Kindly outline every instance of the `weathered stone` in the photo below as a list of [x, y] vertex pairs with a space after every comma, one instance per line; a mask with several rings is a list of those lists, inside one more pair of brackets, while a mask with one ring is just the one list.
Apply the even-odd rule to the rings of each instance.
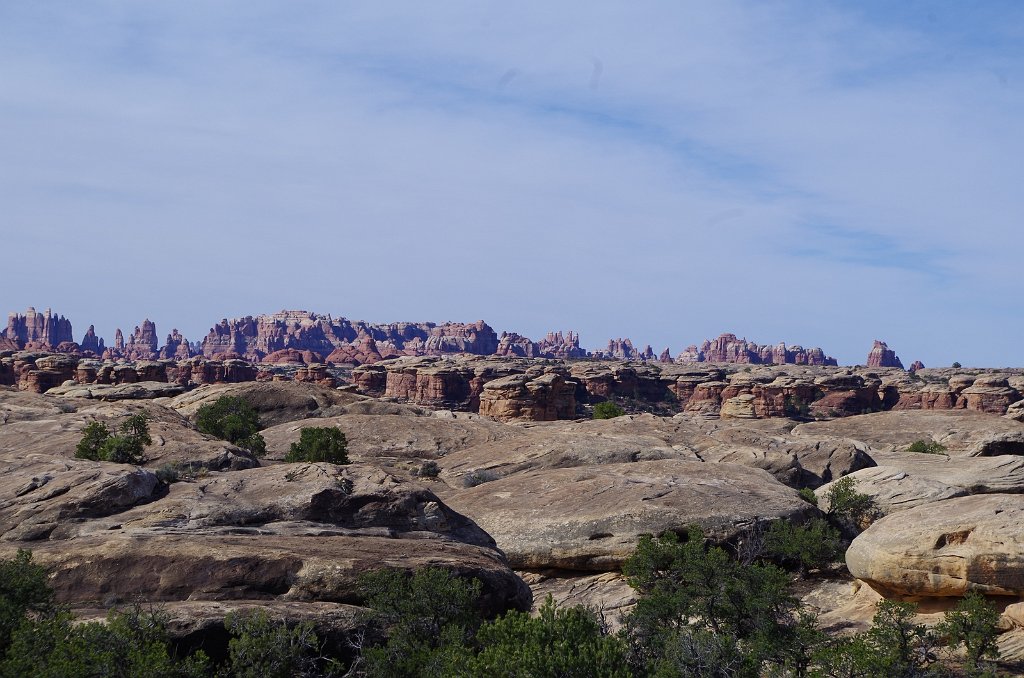
[[1024, 495], [991, 494], [962, 497], [916, 506], [880, 519], [855, 539], [846, 554], [847, 567], [854, 576], [867, 582], [884, 595], [961, 596], [971, 589], [993, 595], [1024, 595]]
[[711, 538], [721, 541], [736, 538], [757, 522], [784, 518], [801, 521], [818, 511], [764, 471], [728, 464], [706, 464], [698, 461], [662, 460], [581, 468], [540, 470], [518, 474], [446, 495], [449, 505], [472, 518], [493, 536], [514, 567], [534, 569], [553, 567], [563, 569], [605, 571], [618, 568], [633, 551], [641, 534], [658, 534], [667, 530], [683, 532], [689, 525], [699, 524]]

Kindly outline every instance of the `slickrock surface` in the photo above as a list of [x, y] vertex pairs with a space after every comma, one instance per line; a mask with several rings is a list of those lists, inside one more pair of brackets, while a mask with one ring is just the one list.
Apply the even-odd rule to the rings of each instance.
[[[872, 497], [881, 513], [885, 515], [926, 503], [972, 494], [1024, 493], [1024, 456], [1011, 455], [965, 458], [942, 455], [882, 452], [875, 451], [874, 458], [879, 466], [857, 471], [851, 474], [857, 484], [857, 491]], [[825, 497], [833, 483], [829, 483], [817, 489], [820, 507], [827, 508]]]
[[105, 422], [113, 431], [129, 414], [144, 413], [150, 418], [149, 429], [154, 443], [145, 449], [146, 467], [155, 468], [168, 464], [212, 470], [250, 468], [258, 463], [249, 452], [191, 429], [186, 419], [173, 411], [150, 402], [139, 403], [126, 401], [108, 403], [86, 400], [69, 400], [40, 396], [27, 399], [27, 394], [0, 390], [0, 422], [7, 421], [0, 429], [0, 454], [43, 454], [58, 457], [73, 457], [84, 427], [92, 421]]
[[722, 542], [736, 537], [757, 522], [784, 518], [802, 521], [818, 511], [799, 498], [794, 490], [779, 483], [766, 472], [730, 464], [713, 464], [683, 460], [661, 460], [578, 468], [529, 471], [444, 495], [445, 501], [456, 510], [473, 516], [506, 554], [513, 567], [534, 569], [549, 568], [604, 571], [618, 568], [635, 547], [641, 534], [658, 534], [667, 530], [684, 532], [688, 525], [699, 524], [711, 538]]
[[846, 555], [847, 566], [853, 576], [866, 581], [884, 595], [959, 596], [972, 589], [995, 595], [1024, 595], [1024, 495], [987, 494], [954, 498], [906, 509], [880, 519], [855, 539]]
[[313, 384], [298, 382], [250, 382], [241, 384], [204, 386], [173, 399], [169, 404], [171, 408], [187, 417], [193, 417], [202, 405], [211, 404], [224, 395], [244, 398], [259, 414], [263, 423], [268, 426], [313, 417], [331, 416], [342, 412], [344, 407], [365, 399], [357, 395]]
[[938, 442], [946, 447], [946, 453], [952, 456], [989, 456], [1013, 452], [1024, 453], [1024, 444], [1018, 447], [1017, 436], [1024, 431], [1024, 426], [1017, 422], [976, 412], [966, 411], [902, 411], [870, 414], [863, 416], [800, 424], [793, 429], [794, 435], [813, 439], [823, 436], [844, 437], [863, 441], [875, 449], [889, 451], [902, 451], [918, 440]]
[[499, 441], [504, 442], [522, 435], [522, 430], [469, 414], [439, 416], [430, 411], [393, 405], [394, 413], [368, 414], [355, 413], [332, 417], [297, 420], [277, 425], [261, 432], [267, 443], [268, 459], [283, 459], [291, 444], [299, 440], [302, 429], [312, 427], [336, 427], [344, 432], [349, 442], [348, 450], [350, 459], [362, 461], [405, 459], [434, 460], [464, 448]]
[[358, 465], [289, 464], [216, 475], [163, 487], [151, 473], [128, 466], [58, 459], [13, 460], [5, 456], [4, 488], [15, 498], [0, 504], [0, 554], [8, 558], [17, 547], [30, 547], [38, 561], [53, 568], [53, 585], [61, 600], [78, 605], [96, 605], [108, 600], [193, 601], [231, 599], [359, 603], [356, 580], [361, 572], [386, 566], [413, 569], [434, 565], [481, 579], [491, 610], [530, 606], [529, 590], [508, 568], [492, 539], [469, 519], [451, 510], [425, 487], [402, 482], [377, 469]]
[[663, 459], [681, 459], [732, 463], [767, 470], [782, 482], [793, 487], [817, 486], [851, 472], [874, 464], [864, 444], [837, 438], [825, 438], [813, 441], [788, 435], [792, 422], [768, 420], [754, 422], [710, 421], [689, 414], [666, 418], [649, 415], [629, 415], [608, 420], [533, 424], [522, 427], [520, 436], [507, 442], [470, 446], [450, 454], [441, 462], [446, 480], [457, 486], [469, 476], [479, 473], [497, 477], [528, 470]]

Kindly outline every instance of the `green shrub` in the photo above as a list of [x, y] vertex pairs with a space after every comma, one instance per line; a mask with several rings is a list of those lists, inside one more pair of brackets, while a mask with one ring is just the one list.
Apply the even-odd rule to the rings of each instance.
[[100, 451], [103, 445], [111, 437], [111, 432], [107, 426], [101, 422], [93, 421], [85, 426], [82, 437], [76, 447], [75, 457], [96, 461], [100, 461]]
[[960, 368], [962, 367], [961, 363], [957, 362], [953, 362], [951, 366], [953, 368]]
[[823, 519], [818, 518], [810, 520], [806, 525], [797, 525], [785, 520], [774, 521], [766, 535], [766, 551], [771, 558], [783, 565], [797, 568], [801, 574], [813, 569], [823, 569], [840, 560], [844, 552], [840, 533]]
[[229, 442], [237, 446], [250, 451], [255, 457], [263, 457], [267, 451], [264, 439], [258, 432], [264, 428], [257, 412], [244, 398], [233, 396], [222, 396], [213, 403], [200, 407], [196, 414], [195, 420], [196, 428], [201, 432]]
[[607, 635], [597, 615], [583, 606], [557, 609], [549, 593], [536, 618], [525, 612], [511, 611], [492, 622], [483, 624], [477, 632], [475, 642], [479, 652], [466, 658], [463, 663], [465, 675], [484, 677], [512, 675], [527, 676], [556, 676], [568, 678], [627, 678], [629, 673], [626, 667], [624, 645], [619, 639]]
[[818, 503], [817, 497], [813, 489], [808, 487], [800, 489], [798, 493], [801, 499], [817, 507]]
[[228, 665], [224, 673], [235, 678], [290, 678], [294, 676], [314, 676], [329, 675], [332, 669], [341, 668], [336, 661], [324, 658], [312, 621], [306, 621], [289, 628], [285, 622], [272, 620], [266, 610], [258, 610], [249, 614], [229, 614], [225, 619], [224, 626], [232, 636], [228, 646]]
[[856, 491], [856, 482], [851, 476], [844, 476], [838, 480], [834, 481], [824, 497], [828, 505], [826, 514], [830, 521], [848, 530], [859, 531], [878, 514], [874, 500], [869, 496]]
[[10, 644], [12, 635], [28, 614], [40, 615], [50, 612], [53, 607], [54, 595], [48, 584], [46, 570], [32, 561], [32, 555], [30, 551], [19, 549], [13, 559], [0, 559], [0, 658], [6, 651]]
[[466, 648], [482, 621], [477, 605], [481, 592], [481, 581], [461, 579], [444, 569], [429, 567], [410, 575], [399, 570], [383, 569], [363, 575], [359, 581], [366, 607], [371, 610], [368, 622], [387, 637], [385, 641], [363, 649], [362, 657], [367, 675], [374, 677], [401, 678], [407, 676], [449, 676], [455, 673], [454, 668], [465, 664]]
[[98, 461], [132, 464], [140, 464], [145, 461], [144, 448], [152, 443], [148, 428], [148, 418], [143, 412], [129, 417], [121, 425], [117, 435], [113, 435], [104, 423], [92, 422], [85, 427], [82, 438], [76, 447], [75, 457]]
[[[638, 603], [625, 621], [624, 633], [629, 664], [637, 675], [725, 675], [756, 676], [763, 664], [784, 662], [797, 626], [801, 623], [796, 615], [799, 603], [788, 591], [790, 580], [786, 572], [771, 564], [742, 565], [734, 560], [721, 548], [707, 546], [699, 529], [692, 528], [683, 542], [672, 532], [657, 538], [642, 536], [634, 554], [622, 566], [628, 582], [638, 593]], [[708, 662], [723, 664], [724, 673], [704, 673], [696, 669]]]
[[613, 401], [610, 400], [595, 404], [593, 411], [593, 419], [609, 419], [621, 416], [626, 414], [625, 410]]
[[943, 445], [935, 441], [928, 441], [921, 439], [915, 441], [908, 446], [907, 452], [931, 454], [943, 454], [947, 448]]
[[290, 450], [285, 458], [285, 462], [325, 462], [337, 464], [349, 464], [347, 453], [347, 440], [345, 434], [339, 429], [332, 427], [311, 427], [302, 429], [299, 442], [292, 443]]
[[946, 612], [943, 621], [935, 628], [939, 634], [948, 638], [953, 646], [964, 645], [967, 667], [970, 675], [977, 675], [983, 670], [982, 662], [986, 659], [998, 659], [1000, 654], [996, 642], [1000, 614], [996, 608], [988, 602], [982, 594], [972, 591], [967, 593], [954, 609]]

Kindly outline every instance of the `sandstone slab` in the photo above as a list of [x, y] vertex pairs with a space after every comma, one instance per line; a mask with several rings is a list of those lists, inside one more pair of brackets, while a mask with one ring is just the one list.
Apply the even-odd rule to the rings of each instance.
[[846, 555], [847, 565], [852, 575], [867, 582], [884, 595], [943, 596], [961, 596], [971, 589], [993, 595], [1024, 595], [1024, 495], [991, 494], [967, 496], [916, 506], [880, 519], [854, 540]]
[[758, 522], [785, 518], [800, 521], [818, 512], [794, 492], [763, 471], [730, 464], [714, 464], [683, 460], [661, 460], [583, 468], [549, 469], [522, 473], [445, 495], [448, 505], [469, 516], [493, 536], [514, 567], [532, 569], [550, 568], [605, 571], [618, 568], [634, 549], [641, 534], [658, 534], [667, 530], [683, 532], [689, 525], [699, 524], [710, 537], [721, 542], [735, 538]]

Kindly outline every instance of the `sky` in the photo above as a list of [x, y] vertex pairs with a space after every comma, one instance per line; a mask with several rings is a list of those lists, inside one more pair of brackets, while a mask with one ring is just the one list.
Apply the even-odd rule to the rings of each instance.
[[551, 329], [575, 329], [591, 350], [618, 336], [675, 352], [726, 331], [759, 342], [820, 346], [844, 364], [863, 363], [874, 339], [886, 340], [906, 363], [1023, 366], [1024, 68], [1024, 2], [925, 2], [441, 2], [17, 2], [0, 0], [0, 312], [49, 307], [71, 318], [77, 339], [91, 323], [106, 340], [150, 317], [162, 337], [176, 327], [195, 342], [219, 319], [297, 308], [375, 322], [485, 320], [495, 328], [539, 338]]

